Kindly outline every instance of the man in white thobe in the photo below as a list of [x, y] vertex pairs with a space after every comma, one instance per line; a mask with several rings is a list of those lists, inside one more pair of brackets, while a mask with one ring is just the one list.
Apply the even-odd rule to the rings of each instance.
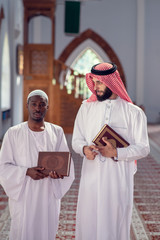
[[[83, 156], [83, 160], [78, 200], [77, 208], [76, 229], [76, 240], [129, 240], [133, 201], [133, 196], [134, 174], [137, 168], [136, 161], [135, 161], [148, 155], [149, 151], [149, 147], [147, 129], [147, 121], [144, 112], [138, 107], [133, 104], [127, 93], [115, 64], [113, 63], [102, 63], [93, 66], [90, 73], [86, 74], [86, 81], [89, 88], [93, 93], [89, 99], [83, 102], [78, 112], [75, 122], [72, 141], [72, 146], [75, 152]], [[124, 148], [116, 148], [108, 141], [103, 139], [106, 145], [98, 147], [93, 144], [92, 141], [105, 123], [111, 127], [127, 141], [130, 145]]]
[[43, 172], [44, 168], [37, 167], [38, 155], [39, 151], [69, 151], [62, 127], [43, 121], [48, 108], [48, 97], [44, 91], [36, 90], [29, 94], [27, 106], [29, 114], [28, 121], [12, 127], [7, 131], [4, 137], [0, 155], [0, 182], [9, 198], [9, 207], [11, 218], [10, 240], [54, 240], [57, 232], [59, 219], [60, 207], [60, 200], [69, 189], [74, 179], [74, 170], [73, 161], [71, 161], [70, 176], [64, 178], [55, 172], [50, 172], [48, 177]]

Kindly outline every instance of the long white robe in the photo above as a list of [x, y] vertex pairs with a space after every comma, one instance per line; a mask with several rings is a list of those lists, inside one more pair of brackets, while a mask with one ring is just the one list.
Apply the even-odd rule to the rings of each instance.
[[26, 175], [27, 168], [37, 166], [38, 154], [39, 151], [68, 151], [68, 147], [62, 128], [56, 125], [46, 122], [45, 123], [45, 130], [41, 132], [33, 132], [28, 127], [28, 123], [25, 122], [10, 128], [7, 132], [4, 137], [0, 155], [0, 182], [9, 198], [9, 205], [11, 220], [10, 240], [54, 240], [55, 238], [58, 227], [60, 208], [60, 200], [69, 189], [74, 179], [74, 172], [73, 159], [71, 163], [70, 176], [63, 179], [53, 179], [49, 177], [41, 180], [34, 180], [30, 177]]
[[[81, 177], [77, 209], [76, 234], [76, 240], [130, 240], [130, 229], [133, 201], [133, 189], [134, 181], [133, 177], [136, 170], [135, 160], [145, 157], [150, 151], [148, 140], [146, 116], [142, 110], [136, 106], [123, 100], [119, 97], [114, 100], [106, 100], [102, 102], [88, 102], [84, 101], [79, 110], [76, 118], [75, 123], [72, 141], [72, 146], [75, 152], [84, 157], [82, 166]], [[131, 144], [126, 148], [118, 148], [118, 162], [113, 161], [111, 158], [106, 158], [99, 154], [94, 160], [87, 160], [83, 153], [83, 146], [94, 144], [91, 142], [105, 123], [109, 124], [114, 130], [127, 140]]]

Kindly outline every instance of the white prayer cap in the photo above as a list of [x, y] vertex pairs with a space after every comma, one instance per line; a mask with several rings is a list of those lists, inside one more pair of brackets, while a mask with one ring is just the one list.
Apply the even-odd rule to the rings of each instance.
[[44, 97], [47, 101], [48, 103], [48, 98], [47, 94], [43, 91], [39, 89], [38, 89], [36, 90], [35, 90], [29, 93], [28, 97], [27, 98], [27, 103], [29, 99], [29, 98], [35, 96], [39, 96]]

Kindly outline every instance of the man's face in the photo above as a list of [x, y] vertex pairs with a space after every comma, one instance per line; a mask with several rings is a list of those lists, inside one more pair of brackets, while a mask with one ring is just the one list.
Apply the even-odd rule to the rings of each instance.
[[92, 79], [94, 83], [94, 89], [96, 93], [97, 99], [99, 101], [103, 101], [111, 97], [112, 93], [113, 92], [102, 83], [102, 82], [95, 78]]
[[43, 97], [39, 96], [34, 96], [30, 97], [28, 102], [27, 105], [29, 116], [29, 118], [37, 122], [41, 122], [44, 118], [48, 109], [48, 104], [47, 100]]

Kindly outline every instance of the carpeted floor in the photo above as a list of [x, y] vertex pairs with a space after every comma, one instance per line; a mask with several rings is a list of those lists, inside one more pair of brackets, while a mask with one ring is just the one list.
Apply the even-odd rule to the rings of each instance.
[[[138, 170], [135, 176], [135, 180], [134, 203], [132, 220], [131, 233], [131, 240], [160, 240], [160, 165], [150, 156], [147, 157], [138, 162]], [[75, 215], [78, 190], [80, 172], [80, 168], [81, 168], [80, 164], [76, 160], [77, 177], [71, 189], [63, 199], [62, 202], [62, 209], [60, 217], [60, 222], [58, 234], [56, 239], [62, 240], [65, 239], [69, 240], [74, 239], [75, 227]]]

